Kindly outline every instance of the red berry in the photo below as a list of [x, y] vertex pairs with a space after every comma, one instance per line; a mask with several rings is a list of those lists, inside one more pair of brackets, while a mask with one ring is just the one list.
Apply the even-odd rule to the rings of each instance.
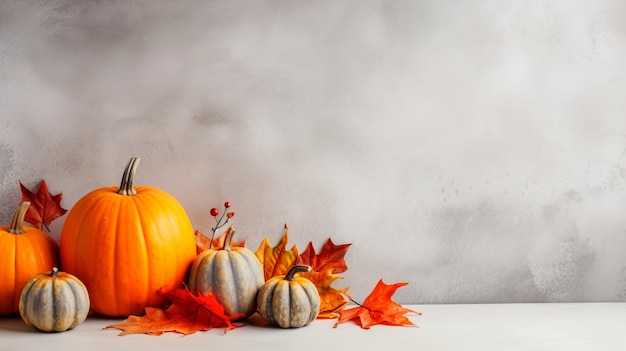
[[231, 207], [231, 203], [227, 201], [227, 202], [224, 203], [224, 206], [226, 209]]
[[218, 215], [219, 213], [218, 209], [216, 208], [212, 208], [210, 211], [211, 216], [215, 216], [214, 217]]

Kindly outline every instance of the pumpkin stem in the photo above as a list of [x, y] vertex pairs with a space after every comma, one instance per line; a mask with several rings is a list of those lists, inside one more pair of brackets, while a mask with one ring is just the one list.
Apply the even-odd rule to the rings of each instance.
[[31, 203], [27, 201], [21, 204], [16, 210], [13, 215], [9, 228], [6, 230], [10, 233], [15, 234], [21, 234], [25, 233], [23, 223], [24, 225], [24, 218], [27, 211]]
[[312, 268], [310, 266], [302, 264], [294, 264], [289, 270], [284, 278], [284, 280], [293, 281], [294, 279], [295, 274], [302, 272], [310, 272]]
[[133, 186], [133, 183], [136, 171], [140, 158], [136, 157], [131, 157], [124, 171], [124, 172], [119, 189], [117, 193], [121, 195], [134, 195], [137, 193]]
[[57, 267], [53, 267], [53, 268], [50, 274], [50, 277], [57, 278], [58, 278], [58, 269]]
[[232, 248], [231, 243], [232, 245], [232, 241], [235, 231], [232, 227], [232, 226], [228, 228], [226, 233], [225, 236], [223, 250], [225, 250], [230, 251]]

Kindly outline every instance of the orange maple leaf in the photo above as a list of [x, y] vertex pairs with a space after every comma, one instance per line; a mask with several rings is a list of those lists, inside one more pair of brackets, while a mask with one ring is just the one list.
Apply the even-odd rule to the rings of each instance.
[[315, 284], [316, 287], [320, 296], [320, 311], [317, 318], [335, 318], [339, 317], [339, 312], [348, 305], [349, 299], [345, 296], [347, 296], [348, 287], [339, 290], [332, 287], [331, 286], [335, 280], [343, 278], [342, 276], [332, 273], [332, 269], [327, 269], [321, 272], [312, 272], [300, 273], [300, 276], [308, 279]]
[[62, 193], [53, 196], [49, 191], [45, 180], [42, 180], [37, 193], [33, 193], [20, 182], [19, 183], [22, 196], [22, 202], [30, 202], [31, 204], [25, 215], [24, 220], [39, 229], [43, 226], [49, 231], [49, 227], [52, 221], [65, 214], [67, 210], [62, 208], [60, 204], [62, 197]]
[[421, 313], [405, 308], [401, 305], [391, 300], [391, 297], [399, 287], [407, 285], [408, 283], [402, 282], [389, 285], [385, 284], [381, 279], [370, 294], [363, 303], [356, 307], [340, 311], [340, 316], [334, 326], [337, 327], [339, 323], [349, 320], [353, 320], [364, 329], [368, 329], [373, 325], [379, 324], [399, 326], [417, 326], [404, 315], [408, 313], [414, 313], [421, 316]]
[[[196, 246], [196, 250], [197, 254], [198, 254], [210, 248], [219, 249], [223, 248], [227, 230], [226, 230], [218, 237], [213, 239], [211, 244], [211, 238], [207, 236], [198, 230], [196, 230], [195, 235]], [[245, 239], [239, 242], [231, 242], [231, 247], [245, 247]]]
[[322, 247], [319, 254], [316, 254], [311, 241], [304, 251], [300, 255], [303, 264], [311, 266], [313, 271], [320, 272], [331, 269], [333, 273], [341, 273], [347, 271], [347, 266], [344, 257], [351, 244], [347, 244], [335, 245], [329, 237]]
[[171, 305], [165, 309], [149, 307], [145, 308], [146, 314], [142, 316], [130, 316], [125, 320], [119, 323], [106, 326], [106, 328], [115, 328], [123, 331], [118, 335], [137, 334], [160, 335], [166, 332], [173, 332], [186, 335], [219, 327], [225, 327], [224, 332], [243, 326], [231, 322], [244, 316], [239, 314], [229, 317], [225, 315], [223, 306], [217, 300], [213, 294], [202, 296], [193, 295], [186, 287], [169, 290], [162, 287], [161, 291], [171, 301]]
[[297, 246], [295, 245], [289, 250], [286, 249], [288, 241], [288, 229], [285, 224], [283, 236], [277, 245], [272, 248], [267, 237], [263, 241], [260, 245], [255, 254], [263, 266], [265, 281], [275, 276], [281, 275], [285, 275], [291, 266], [295, 263], [299, 263], [299, 258]]

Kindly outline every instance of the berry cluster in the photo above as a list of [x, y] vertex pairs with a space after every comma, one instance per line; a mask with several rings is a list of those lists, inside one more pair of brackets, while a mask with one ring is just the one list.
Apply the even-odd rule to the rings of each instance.
[[226, 201], [224, 204], [224, 211], [218, 219], [220, 212], [217, 208], [212, 208], [210, 211], [210, 215], [214, 217], [216, 222], [215, 226], [210, 229], [212, 230], [211, 245], [212, 245], [215, 234], [217, 230], [227, 224], [232, 217], [234, 216], [234, 212], [230, 211], [226, 211], [232, 206], [230, 202]]

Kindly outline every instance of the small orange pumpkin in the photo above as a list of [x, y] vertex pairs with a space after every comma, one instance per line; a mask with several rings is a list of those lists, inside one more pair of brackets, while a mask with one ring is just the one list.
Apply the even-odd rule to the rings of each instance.
[[2, 279], [0, 286], [0, 315], [15, 314], [19, 312], [19, 299], [23, 287], [32, 276], [58, 264], [59, 259], [58, 246], [54, 239], [44, 232], [34, 227], [24, 227], [24, 217], [31, 202], [23, 202], [17, 209], [14, 214], [10, 225], [0, 227], [0, 275]]
[[139, 158], [132, 157], [127, 165], [119, 187], [111, 186], [97, 189], [83, 196], [72, 208], [68, 214], [61, 233], [60, 246], [61, 266], [63, 270], [78, 277], [87, 286], [93, 311], [105, 316], [123, 316], [143, 314], [146, 307], [162, 307], [167, 300], [158, 290], [165, 285], [176, 287], [185, 282], [189, 267], [196, 255], [194, 231], [188, 215], [181, 204], [171, 195], [162, 190], [147, 186], [132, 187]]

